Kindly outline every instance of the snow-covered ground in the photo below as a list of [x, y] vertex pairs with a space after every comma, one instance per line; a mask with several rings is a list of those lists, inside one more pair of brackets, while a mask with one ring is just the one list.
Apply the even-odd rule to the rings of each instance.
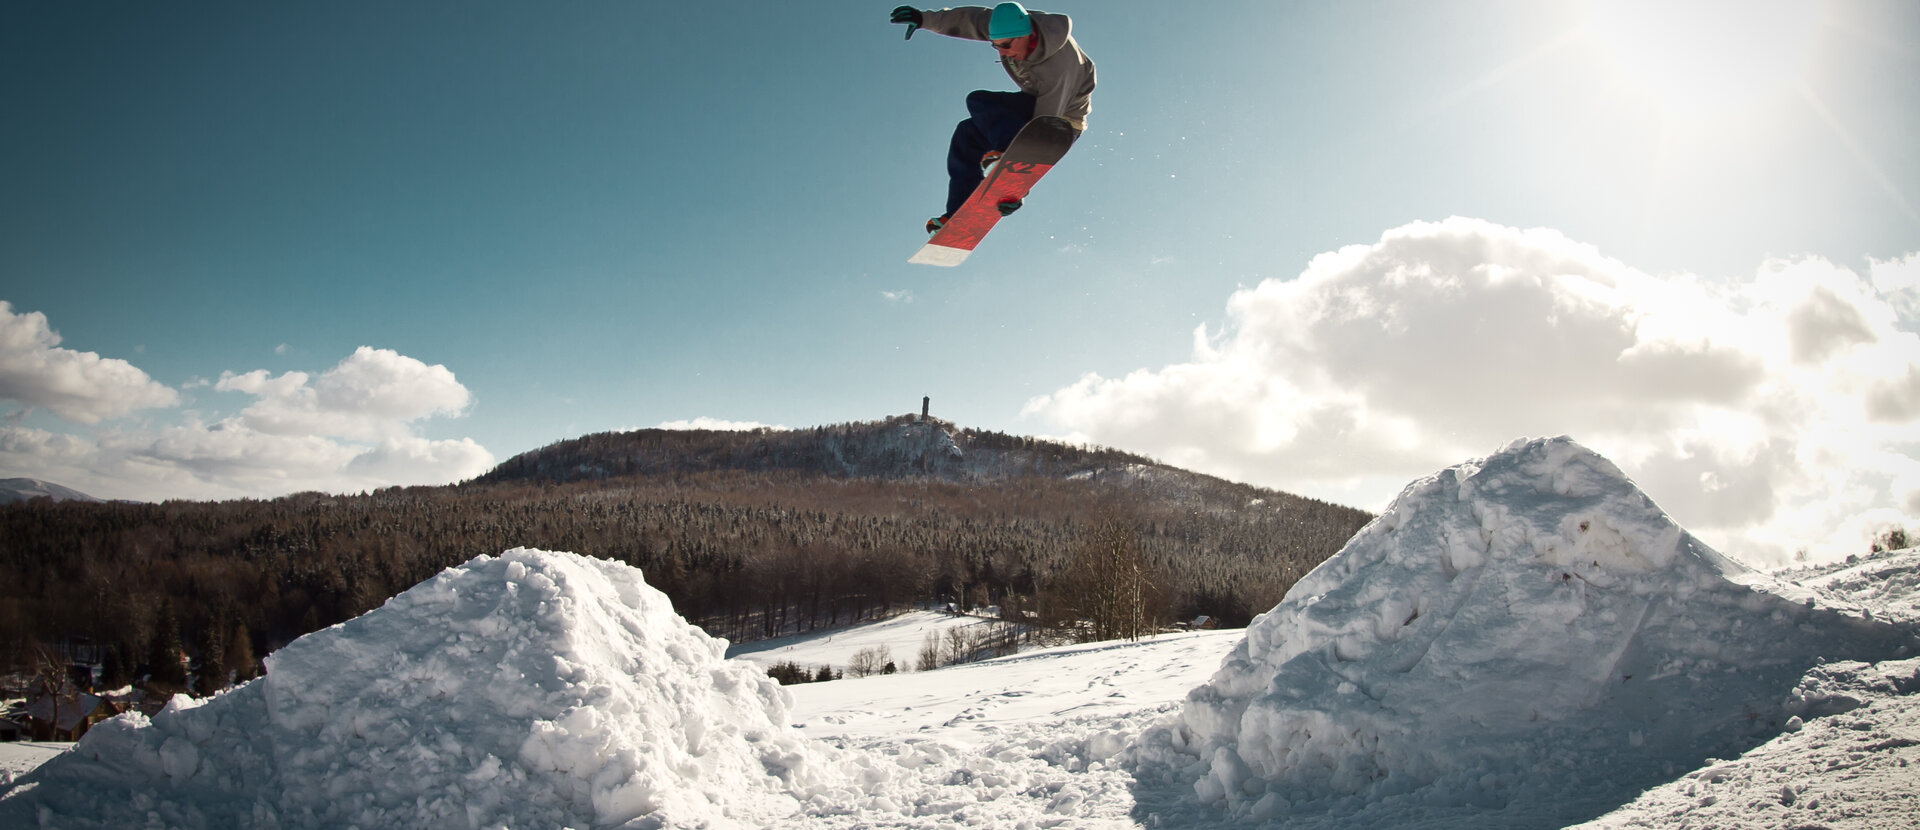
[[72, 747], [71, 743], [50, 743], [21, 741], [0, 743], [0, 782], [7, 782], [20, 775], [36, 768]]
[[1796, 692], [1807, 696], [1823, 716], [1789, 722], [1785, 734], [1731, 760], [1710, 759], [1698, 769], [1644, 793], [1630, 804], [1581, 827], [1586, 828], [1920, 828], [1920, 693], [1920, 659], [1869, 665], [1856, 662], [1831, 663], [1813, 671]]
[[1027, 740], [1044, 724], [1128, 716], [1177, 704], [1191, 687], [1191, 679], [1212, 670], [1244, 632], [1210, 631], [1164, 635], [1135, 642], [1112, 642], [1057, 647], [971, 665], [950, 667], [931, 673], [867, 678], [856, 688], [813, 683], [789, 688], [795, 699], [792, 720], [810, 736], [831, 740], [939, 740], [954, 746], [981, 747], [1008, 738]]
[[844, 672], [857, 653], [871, 649], [884, 649], [898, 669], [911, 669], [917, 665], [918, 656], [930, 633], [944, 644], [948, 629], [959, 628], [968, 633], [985, 630], [1001, 624], [992, 620], [971, 616], [962, 616], [935, 611], [914, 611], [881, 621], [827, 632], [817, 632], [738, 644], [728, 649], [727, 657], [749, 661], [766, 668], [789, 661], [811, 670], [826, 665]]
[[[533, 550], [475, 558], [356, 620], [307, 637], [271, 657], [269, 677], [202, 704], [109, 724], [0, 794], [0, 827], [903, 827], [1547, 827], [1886, 828], [1920, 826], [1920, 660], [1915, 633], [1920, 555], [1911, 550], [1781, 575], [1757, 574], [1719, 556], [1673, 524], [1606, 460], [1559, 438], [1522, 443], [1412, 484], [1391, 508], [1249, 629], [1057, 648], [948, 669], [773, 688], [753, 661], [720, 659], [723, 645], [674, 617], [665, 600], [625, 566]], [[758, 661], [843, 665], [852, 652], [886, 642], [904, 666], [935, 616], [758, 645]]]

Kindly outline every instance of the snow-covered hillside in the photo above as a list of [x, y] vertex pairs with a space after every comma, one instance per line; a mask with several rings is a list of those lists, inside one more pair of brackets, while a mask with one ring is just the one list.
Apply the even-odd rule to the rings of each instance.
[[[1421, 481], [1250, 629], [1058, 648], [930, 672], [774, 688], [754, 662], [720, 659], [722, 645], [680, 621], [630, 567], [569, 555], [517, 550], [452, 569], [359, 619], [305, 638], [272, 657], [269, 677], [200, 705], [112, 723], [0, 794], [0, 827], [312, 827], [335, 826], [520, 827], [1563, 827], [1912, 827], [1920, 817], [1920, 667], [1913, 627], [1919, 555], [1909, 550], [1777, 579], [1727, 562], [1674, 525], [1606, 460], [1563, 439], [1525, 442]], [[899, 639], [926, 619], [767, 644], [758, 660], [843, 664], [840, 653]]]
[[930, 634], [938, 643], [945, 643], [949, 629], [957, 628], [974, 638], [1002, 624], [990, 619], [931, 611], [915, 611], [888, 619], [850, 628], [755, 641], [732, 646], [726, 653], [729, 658], [748, 661], [767, 669], [787, 661], [811, 670], [825, 665], [844, 672], [858, 653], [871, 650], [887, 656], [900, 672], [917, 667], [917, 659]]
[[0, 478], [0, 505], [9, 504], [41, 497], [46, 497], [56, 501], [70, 501], [99, 502], [101, 499], [61, 485], [32, 478]]

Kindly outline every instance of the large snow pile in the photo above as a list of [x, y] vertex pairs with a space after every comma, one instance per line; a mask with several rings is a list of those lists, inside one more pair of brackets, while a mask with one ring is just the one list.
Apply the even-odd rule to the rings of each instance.
[[721, 659], [725, 645], [677, 617], [668, 600], [625, 564], [525, 549], [475, 559], [421, 584], [357, 619], [303, 638], [268, 657], [268, 676], [198, 706], [174, 706], [151, 719], [126, 715], [95, 728], [75, 749], [24, 778], [0, 803], [0, 826], [91, 827], [626, 827], [758, 825], [799, 810], [810, 797], [845, 799], [823, 786], [841, 766], [788, 725], [789, 695], [753, 666]]
[[1148, 734], [1137, 749], [1141, 776], [1188, 782], [1202, 801], [1254, 819], [1286, 818], [1290, 826], [1538, 826], [1590, 819], [1714, 757], [1732, 757], [1776, 735], [1810, 705], [1792, 693], [1808, 669], [1828, 660], [1904, 657], [1912, 632], [1750, 588], [1763, 579], [1720, 556], [1677, 526], [1611, 463], [1564, 437], [1516, 443], [1491, 457], [1446, 470], [1410, 485], [1384, 514], [1292, 589], [1280, 605], [1256, 621], [1210, 681], [1191, 692], [1177, 724]]

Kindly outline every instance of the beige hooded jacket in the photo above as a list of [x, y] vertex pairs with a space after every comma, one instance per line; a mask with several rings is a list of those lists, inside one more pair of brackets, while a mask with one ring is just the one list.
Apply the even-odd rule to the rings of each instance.
[[[1064, 118], [1078, 131], [1085, 131], [1091, 95], [1096, 85], [1095, 65], [1080, 49], [1071, 36], [1071, 20], [1067, 15], [1028, 11], [1039, 42], [1027, 60], [1002, 59], [1004, 68], [1020, 90], [1036, 97], [1035, 116], [1053, 115]], [[949, 9], [922, 11], [923, 28], [938, 34], [964, 39], [987, 41], [992, 9], [980, 7], [961, 7]]]

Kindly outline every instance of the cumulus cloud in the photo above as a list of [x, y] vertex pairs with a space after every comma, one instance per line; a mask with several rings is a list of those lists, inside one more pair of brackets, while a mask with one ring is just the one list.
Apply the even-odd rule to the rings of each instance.
[[[387, 486], [448, 483], [475, 477], [493, 466], [493, 455], [471, 439], [428, 439], [417, 432], [424, 420], [465, 415], [473, 403], [471, 392], [444, 366], [428, 364], [390, 350], [363, 347], [317, 377], [298, 371], [274, 375], [264, 370], [223, 373], [218, 382], [194, 386], [252, 398], [236, 415], [210, 420], [197, 411], [186, 411], [176, 423], [161, 426], [104, 424], [80, 434], [43, 429], [16, 422], [0, 426], [0, 470], [55, 481], [99, 496], [148, 500], [268, 497], [306, 490], [350, 492]], [[96, 409], [94, 420], [71, 419], [96, 425], [108, 412]]]
[[241, 392], [259, 398], [239, 416], [248, 428], [275, 435], [329, 435], [373, 442], [407, 435], [410, 423], [437, 415], [460, 416], [471, 404], [471, 394], [445, 366], [427, 364], [393, 351], [361, 347], [348, 359], [314, 379], [302, 372], [288, 372], [276, 377], [261, 369], [243, 374], [225, 373], [214, 389]]
[[50, 326], [43, 312], [15, 313], [8, 301], [0, 301], [0, 399], [32, 408], [44, 408], [72, 422], [91, 424], [143, 409], [176, 406], [179, 401], [178, 393], [123, 360], [102, 358], [99, 354], [59, 348], [62, 338]]
[[1615, 459], [1678, 519], [1722, 547], [1751, 559], [1780, 560], [1799, 548], [1827, 555], [1862, 551], [1875, 529], [1915, 516], [1920, 480], [1911, 454], [1920, 443], [1920, 338], [1905, 328], [1888, 290], [1919, 258], [1875, 265], [1874, 282], [1822, 260], [1773, 261], [1740, 285], [1712, 285], [1687, 276], [1655, 278], [1551, 230], [1521, 230], [1459, 218], [1390, 230], [1377, 242], [1318, 255], [1294, 280], [1270, 280], [1232, 295], [1222, 331], [1197, 330], [1190, 361], [1112, 378], [1093, 375], [1028, 403], [1026, 410], [1080, 439], [1147, 452], [1174, 463], [1323, 498], [1377, 508], [1414, 477], [1497, 449], [1517, 436], [1569, 434]]

